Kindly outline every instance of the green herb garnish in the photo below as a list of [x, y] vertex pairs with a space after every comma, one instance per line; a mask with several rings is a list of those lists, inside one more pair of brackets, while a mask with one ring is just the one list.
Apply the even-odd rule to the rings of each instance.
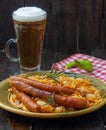
[[51, 70], [51, 72], [47, 74], [47, 78], [49, 78], [55, 80], [57, 82], [59, 82], [57, 79], [60, 75], [57, 71], [53, 72]]
[[106, 94], [105, 93], [102, 97], [102, 98], [106, 98]]
[[54, 98], [55, 92], [54, 92], [49, 96], [47, 97], [47, 101], [50, 105], [54, 105], [55, 103]]
[[64, 72], [62, 71], [58, 71], [56, 70], [52, 67], [50, 72], [47, 74], [46, 78], [49, 78], [54, 80], [59, 83], [60, 83], [58, 80], [59, 76]]

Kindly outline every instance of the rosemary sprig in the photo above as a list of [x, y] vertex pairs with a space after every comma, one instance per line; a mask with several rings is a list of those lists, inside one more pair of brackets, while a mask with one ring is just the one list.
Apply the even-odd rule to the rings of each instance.
[[105, 93], [102, 97], [102, 98], [106, 98], [106, 94]]
[[57, 82], [57, 83], [61, 83], [58, 81], [59, 76], [65, 71], [58, 71], [54, 69], [53, 65], [52, 64], [51, 71], [47, 73], [48, 74], [44, 76], [43, 79], [46, 78], [52, 79], [53, 80]]
[[55, 105], [54, 97], [55, 93], [54, 91], [50, 96], [47, 97], [47, 102], [51, 105]]
[[63, 71], [59, 71], [59, 72], [54, 69], [51, 69], [51, 70], [47, 75], [46, 77], [54, 80], [59, 83], [60, 83], [58, 80], [59, 76], [63, 73]]

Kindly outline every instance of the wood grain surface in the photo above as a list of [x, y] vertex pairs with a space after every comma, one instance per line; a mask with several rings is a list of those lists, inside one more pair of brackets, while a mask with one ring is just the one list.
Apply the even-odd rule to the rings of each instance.
[[85, 49], [89, 51], [90, 51], [94, 49], [102, 48], [100, 49], [106, 48], [106, 20], [106, 4], [105, 0], [86, 0], [88, 1], [82, 0], [46, 0], [42, 1], [36, 0], [17, 0], [19, 1], [10, 0], [8, 4], [6, 0], [1, 0], [0, 7], [0, 18], [1, 16], [0, 25], [1, 29], [0, 38], [0, 49], [3, 49], [7, 40], [15, 36], [12, 19], [11, 15], [12, 15], [13, 10], [15, 10], [20, 7], [25, 6], [37, 6], [47, 11], [48, 16], [47, 19], [46, 31], [45, 35], [44, 48], [48, 48], [53, 51], [64, 52], [73, 52], [84, 51]]

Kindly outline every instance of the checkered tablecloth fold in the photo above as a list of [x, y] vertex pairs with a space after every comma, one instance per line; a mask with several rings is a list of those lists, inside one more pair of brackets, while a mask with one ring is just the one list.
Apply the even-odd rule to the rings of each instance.
[[76, 60], [80, 59], [87, 60], [91, 61], [93, 65], [93, 71], [89, 73], [77, 67], [73, 68], [72, 68], [66, 71], [79, 73], [86, 74], [91, 74], [89, 75], [94, 76], [104, 82], [106, 82], [106, 60], [100, 59], [93, 56], [88, 55], [84, 54], [78, 54], [80, 53], [76, 54], [75, 54], [65, 59], [62, 59], [64, 60], [58, 62], [54, 64], [54, 68], [57, 70], [61, 71], [65, 69], [65, 65], [70, 62]]

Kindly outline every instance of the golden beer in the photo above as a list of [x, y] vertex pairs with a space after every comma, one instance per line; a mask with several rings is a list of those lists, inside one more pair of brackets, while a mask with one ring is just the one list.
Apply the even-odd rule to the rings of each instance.
[[24, 7], [19, 9], [14, 12], [13, 13], [13, 19], [15, 31], [16, 35], [18, 51], [20, 66], [23, 69], [35, 70], [40, 68], [41, 60], [41, 55], [43, 44], [45, 31], [46, 19], [46, 12], [39, 8], [35, 7]]

